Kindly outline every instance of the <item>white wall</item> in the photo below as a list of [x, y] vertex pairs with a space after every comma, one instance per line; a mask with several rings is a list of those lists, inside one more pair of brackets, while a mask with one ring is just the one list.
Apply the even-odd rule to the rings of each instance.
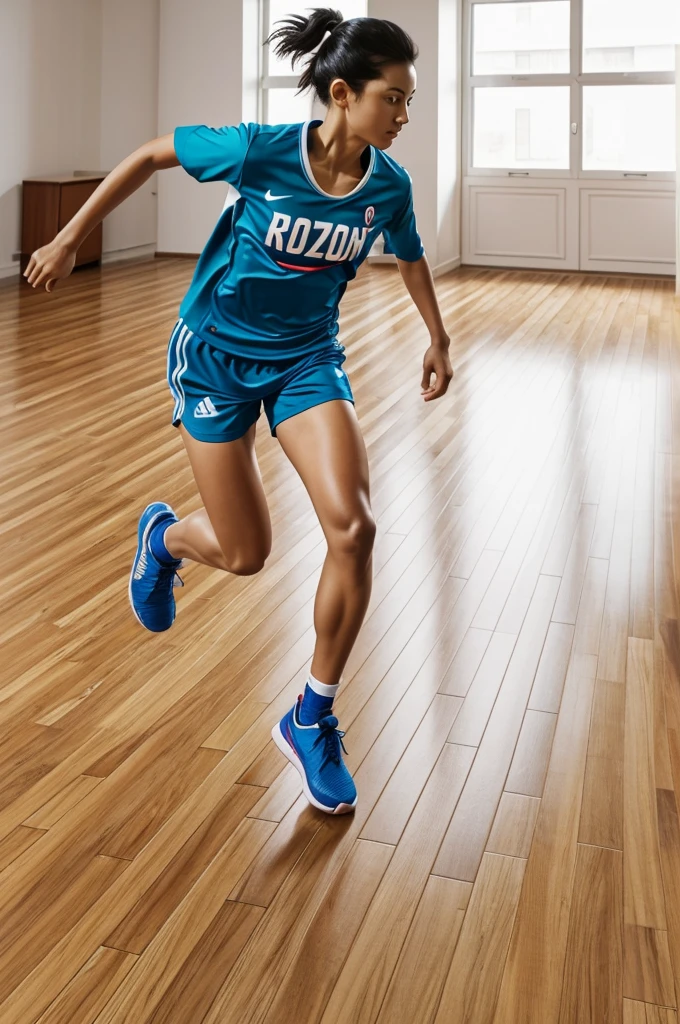
[[0, 0], [0, 135], [0, 276], [18, 273], [18, 264], [12, 261], [12, 255], [20, 249], [21, 183], [23, 178], [45, 173], [61, 173], [78, 166], [96, 168], [99, 163], [99, 77], [101, 34], [101, 12], [99, 3], [86, 0]]
[[[190, 5], [184, 0], [160, 0], [159, 135], [169, 133], [178, 125], [203, 124], [218, 126], [256, 119], [257, 45], [257, 0], [193, 0]], [[159, 174], [158, 250], [162, 252], [199, 253], [207, 240], [222, 209], [227, 188], [224, 183], [198, 183], [180, 167]], [[248, 48], [244, 54], [244, 37]]]
[[676, 88], [676, 294], [680, 295], [680, 189], [678, 186], [678, 173], [680, 170], [680, 44], [675, 46]]
[[[0, 152], [0, 276], [19, 273], [12, 256], [20, 248], [21, 182], [24, 177], [81, 170], [109, 170], [146, 140], [188, 123], [224, 124], [257, 119], [258, 35], [258, 0], [118, 0], [0, 0], [0, 138], [4, 143]], [[460, 0], [369, 0], [368, 14], [396, 21], [412, 34], [420, 48], [417, 95], [408, 129], [390, 151], [412, 173], [417, 220], [433, 268], [455, 265], [460, 252], [460, 125], [459, 78]], [[104, 221], [104, 254], [109, 257], [155, 251], [197, 253], [203, 248], [222, 207], [227, 187], [220, 183], [199, 185], [180, 168], [159, 173]]]
[[438, 234], [436, 267], [442, 272], [459, 265], [461, 257], [462, 135], [462, 83], [461, 72], [462, 0], [440, 0], [439, 7], [438, 127], [437, 146], [438, 168], [437, 209], [437, 230]]
[[[419, 47], [417, 95], [412, 108], [412, 119], [402, 137], [390, 148], [390, 153], [408, 169], [413, 179], [415, 208], [419, 227], [432, 268], [448, 269], [458, 264], [460, 253], [460, 50], [461, 0], [423, 0], [415, 6], [411, 0], [368, 0], [368, 15], [392, 19], [411, 33]], [[195, 0], [190, 9], [184, 0], [161, 0], [160, 36], [159, 135], [173, 130], [177, 125], [199, 123], [222, 125], [256, 118], [254, 89], [257, 73], [257, 0]], [[198, 184], [179, 168], [159, 174], [159, 207], [158, 250], [164, 252], [200, 252], [222, 208], [226, 190], [222, 183]], [[182, 67], [194, 70], [179, 74]], [[240, 46], [245, 34], [245, 50]]]
[[368, 16], [393, 20], [410, 34], [418, 46], [417, 75], [417, 91], [412, 104], [409, 124], [390, 149], [390, 154], [407, 168], [413, 180], [414, 204], [419, 231], [431, 266], [441, 272], [458, 265], [460, 257], [460, 191], [461, 187], [460, 146], [461, 89], [460, 72], [461, 0], [379, 0], [368, 0]]
[[[157, 136], [158, 114], [158, 70], [159, 0], [102, 0], [102, 38], [100, 128], [101, 143], [98, 167], [108, 171], [141, 145]], [[155, 252], [157, 231], [157, 174], [104, 220], [103, 249], [105, 254], [134, 255], [138, 247], [149, 247], [149, 253]]]
[[[21, 214], [21, 183], [24, 178], [80, 170], [107, 170], [146, 139], [155, 136], [157, 101], [157, 0], [0, 0], [0, 259], [0, 277], [18, 274], [20, 266], [11, 257], [20, 250]], [[151, 186], [107, 218], [104, 231], [104, 252], [155, 243], [156, 208]]]

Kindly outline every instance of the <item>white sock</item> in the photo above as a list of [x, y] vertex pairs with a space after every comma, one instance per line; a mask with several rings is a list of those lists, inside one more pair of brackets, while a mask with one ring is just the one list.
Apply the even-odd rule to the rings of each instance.
[[334, 685], [328, 685], [321, 682], [314, 677], [310, 671], [307, 682], [311, 689], [316, 693], [321, 696], [334, 699], [341, 683]]

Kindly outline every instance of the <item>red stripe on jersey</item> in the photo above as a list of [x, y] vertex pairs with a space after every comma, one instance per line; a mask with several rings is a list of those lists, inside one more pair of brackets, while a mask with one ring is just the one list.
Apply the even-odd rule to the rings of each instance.
[[308, 267], [291, 265], [277, 261], [277, 265], [278, 265], [286, 269], [290, 269], [308, 272], [319, 271], [319, 270], [328, 269], [336, 265], [337, 264], [330, 264], [322, 266], [312, 267]]

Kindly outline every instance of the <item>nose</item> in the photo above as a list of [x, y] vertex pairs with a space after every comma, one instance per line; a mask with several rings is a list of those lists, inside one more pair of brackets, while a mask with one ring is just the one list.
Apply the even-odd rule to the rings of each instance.
[[409, 123], [408, 108], [404, 107], [397, 117], [396, 120], [402, 125]]

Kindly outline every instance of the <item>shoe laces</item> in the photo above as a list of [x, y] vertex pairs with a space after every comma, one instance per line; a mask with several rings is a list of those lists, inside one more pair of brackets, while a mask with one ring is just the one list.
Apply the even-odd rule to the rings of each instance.
[[338, 721], [335, 716], [326, 716], [319, 721], [319, 736], [314, 740], [313, 748], [323, 742], [323, 758], [320, 767], [320, 771], [328, 764], [332, 762], [339, 766], [341, 762], [340, 747], [347, 754], [348, 752], [342, 742], [345, 732], [337, 729]]
[[167, 566], [161, 565], [156, 584], [153, 590], [164, 592], [167, 590], [171, 590], [176, 587], [184, 587], [184, 582], [179, 575], [178, 569], [182, 568], [184, 564], [181, 560], [178, 565], [172, 566]]

